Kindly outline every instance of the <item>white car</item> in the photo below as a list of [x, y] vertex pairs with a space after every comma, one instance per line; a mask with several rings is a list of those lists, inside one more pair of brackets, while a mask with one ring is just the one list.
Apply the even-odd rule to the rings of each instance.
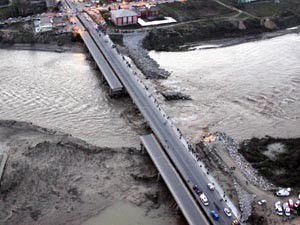
[[276, 194], [277, 196], [282, 197], [286, 197], [290, 195], [291, 189], [292, 188], [283, 188], [279, 190], [276, 192]]
[[209, 204], [208, 200], [205, 194], [203, 193], [199, 195], [199, 197], [202, 203], [206, 206], [210, 205]]
[[209, 190], [213, 191], [215, 188], [214, 184], [212, 183], [208, 183], [207, 185], [209, 189]]
[[267, 203], [268, 202], [264, 199], [258, 201], [258, 205], [263, 205]]
[[283, 209], [281, 205], [281, 202], [279, 201], [275, 203], [275, 207], [277, 215], [282, 216], [283, 214]]
[[297, 200], [294, 205], [295, 208], [298, 208], [300, 205], [300, 200]]
[[232, 215], [232, 213], [230, 209], [228, 208], [224, 208], [224, 210], [223, 210], [225, 214], [229, 217], [233, 216]]
[[290, 216], [291, 215], [290, 210], [288, 203], [284, 203], [283, 206], [284, 211], [286, 216]]

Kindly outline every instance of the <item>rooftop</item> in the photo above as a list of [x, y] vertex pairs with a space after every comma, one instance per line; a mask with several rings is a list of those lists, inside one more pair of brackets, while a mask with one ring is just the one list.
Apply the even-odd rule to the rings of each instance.
[[124, 17], [135, 16], [139, 15], [137, 13], [131, 10], [125, 9], [121, 9], [117, 10], [113, 10], [111, 11], [111, 15], [117, 18], [120, 17]]

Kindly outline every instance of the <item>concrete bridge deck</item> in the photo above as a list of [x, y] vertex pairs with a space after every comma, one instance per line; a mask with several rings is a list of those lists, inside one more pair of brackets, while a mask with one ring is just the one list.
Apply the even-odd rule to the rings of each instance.
[[184, 215], [186, 219], [190, 225], [210, 225], [209, 221], [206, 220], [205, 216], [197, 204], [197, 203], [186, 186], [178, 173], [159, 144], [154, 136], [152, 134], [148, 135], [142, 136], [140, 138], [144, 147], [147, 151], [156, 167], [161, 175], [164, 181], [178, 205]]

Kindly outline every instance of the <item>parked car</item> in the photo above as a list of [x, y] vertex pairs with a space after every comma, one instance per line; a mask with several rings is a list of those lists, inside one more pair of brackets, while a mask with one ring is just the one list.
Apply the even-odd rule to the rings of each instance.
[[215, 221], [218, 221], [220, 217], [218, 213], [214, 210], [210, 211], [210, 213]]
[[294, 203], [292, 199], [289, 199], [288, 201], [288, 205], [291, 210], [295, 209], [294, 208]]
[[275, 203], [275, 208], [277, 215], [282, 216], [283, 214], [283, 209], [280, 201], [279, 201]]
[[201, 195], [199, 196], [202, 203], [206, 206], [210, 205], [209, 204], [208, 198], [206, 197], [205, 193], [201, 193], [203, 194], [199, 194]]
[[238, 220], [234, 220], [231, 224], [232, 225], [240, 225], [240, 222]]
[[263, 199], [258, 201], [258, 205], [262, 205], [266, 204], [266, 200]]
[[209, 190], [213, 191], [215, 189], [215, 185], [212, 183], [208, 183], [207, 185], [209, 189]]
[[300, 205], [300, 200], [297, 200], [294, 205], [294, 208], [297, 209]]
[[224, 210], [223, 210], [225, 214], [229, 217], [233, 216], [232, 215], [232, 213], [230, 209], [228, 208], [224, 208]]
[[197, 185], [195, 185], [194, 184], [193, 189], [196, 193], [198, 195], [200, 195], [201, 192]]
[[291, 189], [292, 188], [283, 188], [279, 190], [275, 193], [275, 194], [280, 197], [286, 197], [290, 195]]
[[286, 216], [290, 216], [291, 215], [290, 211], [291, 211], [289, 207], [288, 203], [284, 203], [283, 206], [284, 212]]

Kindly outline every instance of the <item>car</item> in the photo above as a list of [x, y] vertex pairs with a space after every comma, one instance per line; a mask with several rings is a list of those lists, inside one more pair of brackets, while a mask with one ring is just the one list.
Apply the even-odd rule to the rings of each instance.
[[290, 211], [291, 211], [289, 207], [288, 203], [284, 203], [283, 206], [284, 212], [286, 216], [290, 216], [291, 215]]
[[280, 197], [286, 197], [290, 195], [291, 189], [292, 188], [283, 188], [279, 190], [275, 193], [275, 194]]
[[240, 224], [239, 220], [236, 220], [232, 221], [231, 225], [240, 225]]
[[208, 183], [207, 185], [209, 189], [209, 190], [213, 191], [215, 188], [214, 184], [212, 183]]
[[292, 199], [289, 199], [288, 201], [288, 205], [291, 210], [295, 209], [294, 208], [294, 203]]
[[228, 208], [224, 208], [224, 210], [223, 210], [225, 214], [229, 217], [233, 216], [232, 215], [232, 213], [230, 209]]
[[283, 209], [280, 201], [279, 201], [275, 203], [275, 208], [277, 215], [282, 216], [283, 214]]
[[218, 213], [214, 210], [210, 211], [210, 213], [215, 221], [218, 221], [220, 217]]
[[263, 205], [267, 203], [266, 200], [263, 199], [258, 201], [258, 205]]
[[297, 200], [294, 205], [294, 209], [295, 207], [297, 209], [300, 205], [300, 200]]
[[201, 201], [204, 205], [204, 206], [208, 206], [209, 204], [209, 202], [207, 196], [206, 197], [205, 193], [201, 193], [203, 194], [199, 194], [201, 195], [199, 196]]
[[194, 184], [193, 189], [196, 193], [198, 195], [200, 195], [201, 192], [197, 185], [195, 185]]

